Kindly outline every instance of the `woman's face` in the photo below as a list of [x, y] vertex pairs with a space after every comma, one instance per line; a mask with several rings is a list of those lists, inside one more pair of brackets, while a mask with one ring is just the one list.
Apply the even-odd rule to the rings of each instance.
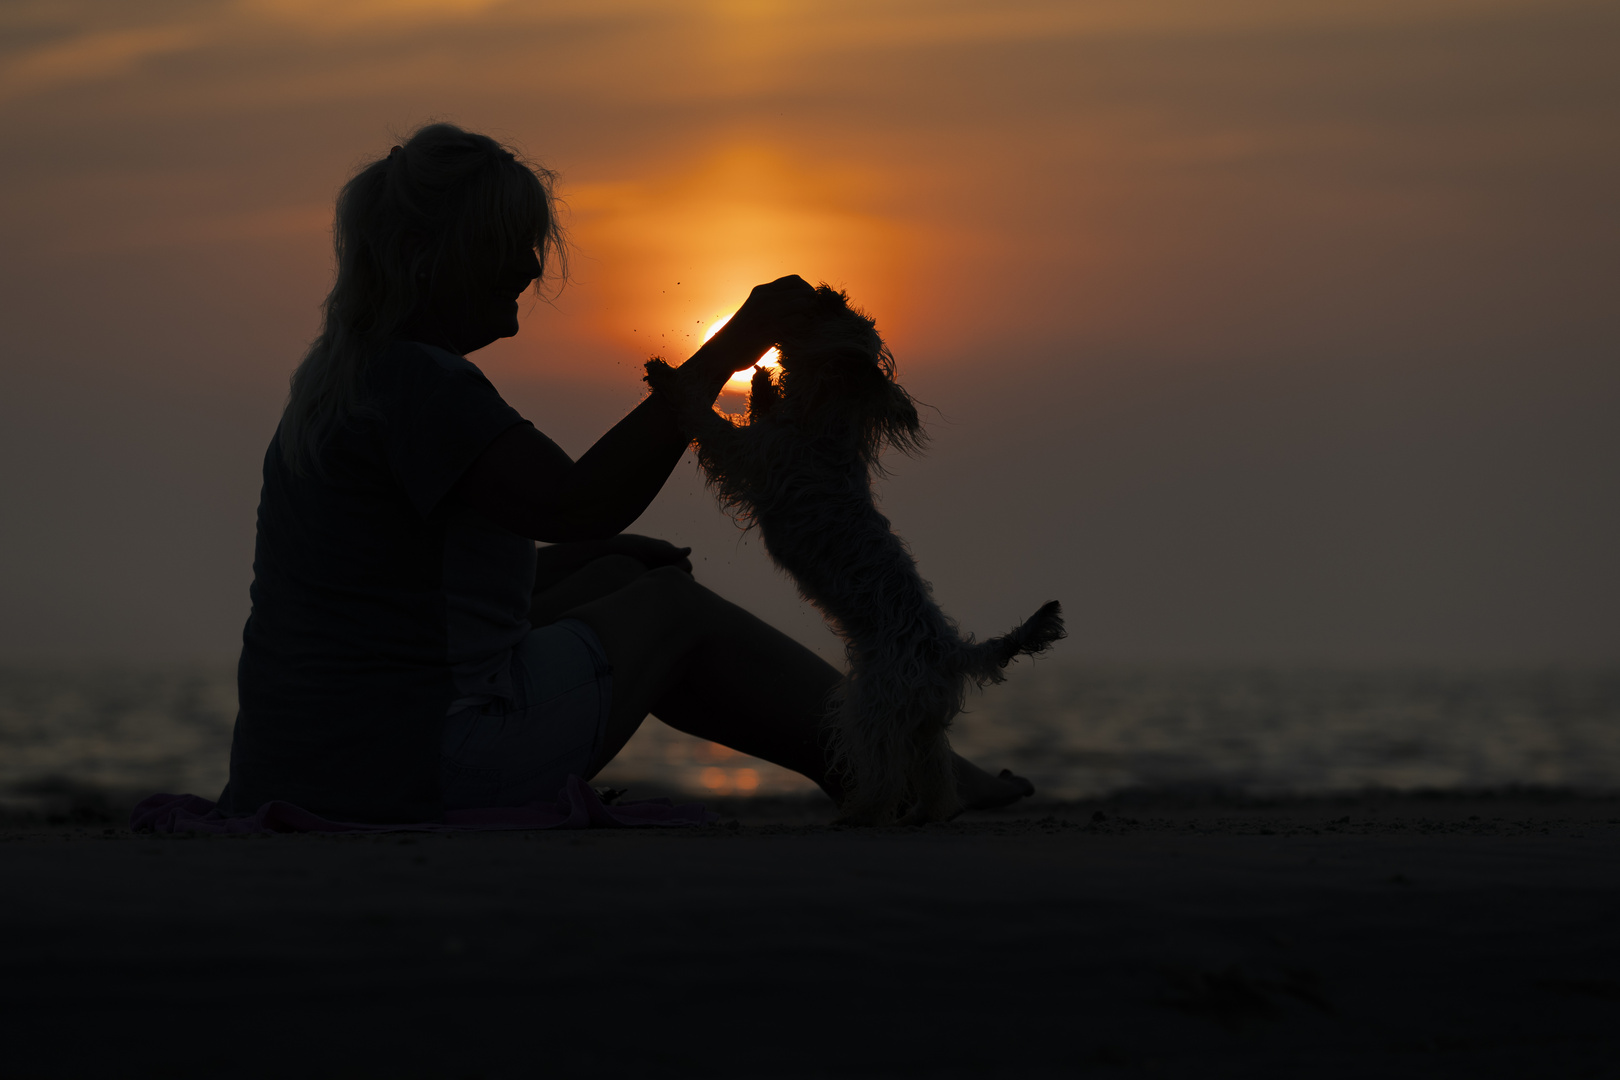
[[445, 280], [436, 282], [416, 315], [407, 322], [409, 336], [465, 354], [483, 347], [500, 338], [515, 336], [519, 330], [518, 313], [520, 296], [540, 275], [541, 267], [535, 251], [530, 248], [512, 251], [488, 284]]
[[507, 258], [497, 278], [495, 287], [491, 294], [490, 329], [495, 327], [498, 312], [500, 331], [498, 337], [513, 337], [519, 330], [518, 318], [519, 302], [522, 295], [541, 274], [541, 265], [533, 248], [526, 248]]

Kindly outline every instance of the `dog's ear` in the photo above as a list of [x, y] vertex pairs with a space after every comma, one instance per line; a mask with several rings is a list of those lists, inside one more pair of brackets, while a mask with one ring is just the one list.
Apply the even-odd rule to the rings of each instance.
[[827, 432], [842, 432], [845, 438], [853, 436], [862, 457], [873, 464], [886, 444], [908, 453], [920, 449], [924, 437], [914, 401], [892, 378], [893, 362], [884, 348], [875, 357], [870, 351], [849, 349], [816, 357], [816, 362], [791, 374], [790, 395], [803, 395], [795, 400], [806, 418], [814, 417], [813, 425]]
[[873, 459], [886, 443], [907, 454], [921, 450], [925, 437], [915, 401], [893, 378], [893, 361], [886, 348], [870, 369], [877, 380], [864, 397], [867, 407], [866, 417], [867, 437]]

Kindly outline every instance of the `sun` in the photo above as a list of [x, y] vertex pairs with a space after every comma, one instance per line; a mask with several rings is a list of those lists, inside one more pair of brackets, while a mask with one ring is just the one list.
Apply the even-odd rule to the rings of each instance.
[[[748, 392], [755, 368], [751, 367], [736, 373], [728, 380], [724, 390]], [[773, 346], [757, 361], [756, 368], [774, 369], [779, 366], [779, 350]], [[729, 314], [718, 319], [709, 326], [703, 336], [703, 341], [707, 343], [733, 316]]]

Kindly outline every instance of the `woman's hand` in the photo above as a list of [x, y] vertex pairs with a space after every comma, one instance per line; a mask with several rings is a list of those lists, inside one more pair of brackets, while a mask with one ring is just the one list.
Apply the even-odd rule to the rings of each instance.
[[798, 328], [810, 311], [816, 296], [814, 287], [797, 275], [790, 275], [754, 287], [745, 303], [715, 336], [730, 335], [742, 354], [752, 353], [754, 359], [731, 368], [729, 374], [753, 365], [762, 353]]
[[735, 315], [679, 369], [684, 380], [693, 380], [708, 400], [715, 398], [732, 374], [756, 364], [765, 351], [799, 328], [811, 311], [816, 295], [814, 287], [797, 275], [790, 275], [755, 287]]
[[[636, 520], [653, 500], [692, 439], [677, 420], [677, 409], [661, 394], [653, 394], [576, 461], [527, 423], [515, 424], [495, 439], [469, 468], [450, 495], [507, 530], [542, 542], [571, 544], [567, 550], [542, 549], [536, 569], [541, 578], [564, 575], [582, 553], [572, 542], [591, 542], [634, 557], [649, 567], [674, 565], [691, 572], [687, 551], [650, 538], [617, 534]], [[801, 328], [813, 309], [816, 291], [800, 277], [790, 276], [756, 287], [734, 317], [675, 372], [681, 396], [702, 394], [712, 403], [732, 374], [756, 363], [767, 349]]]
[[621, 533], [604, 541], [605, 554], [622, 554], [635, 559], [650, 569], [673, 565], [690, 574], [693, 570], [689, 558], [692, 549], [688, 547], [678, 547], [664, 540], [637, 534]]
[[681, 548], [662, 540], [637, 534], [622, 533], [605, 539], [566, 542], [542, 546], [537, 551], [535, 592], [542, 592], [557, 585], [592, 562], [610, 555], [624, 555], [636, 560], [649, 570], [665, 566], [675, 566], [689, 574], [692, 570], [689, 547]]

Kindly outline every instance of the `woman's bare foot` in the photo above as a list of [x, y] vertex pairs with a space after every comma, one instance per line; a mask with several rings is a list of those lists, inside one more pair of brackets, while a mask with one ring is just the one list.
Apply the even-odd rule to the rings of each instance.
[[982, 810], [1003, 807], [1034, 794], [1034, 787], [1027, 779], [1020, 777], [1005, 769], [994, 776], [958, 755], [954, 760], [958, 792], [964, 810]]

